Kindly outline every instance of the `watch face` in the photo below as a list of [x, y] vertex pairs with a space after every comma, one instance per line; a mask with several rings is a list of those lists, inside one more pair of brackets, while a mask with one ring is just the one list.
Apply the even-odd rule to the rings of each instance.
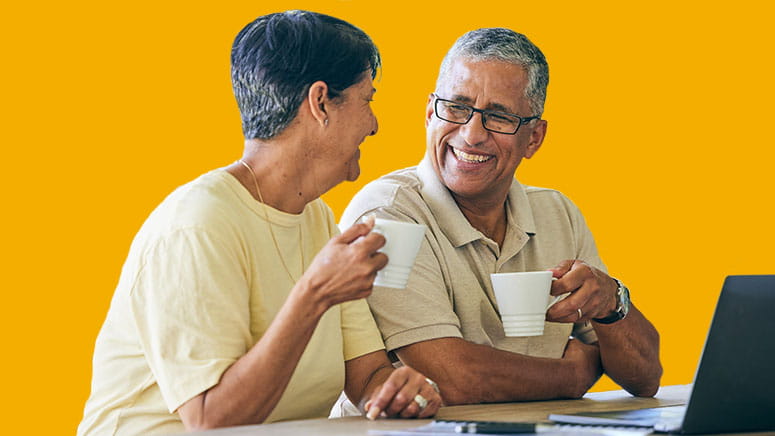
[[622, 314], [622, 318], [627, 315], [629, 310], [630, 300], [629, 292], [628, 288], [619, 282], [620, 288], [620, 293], [619, 306], [618, 311]]
[[618, 287], [617, 294], [618, 299], [617, 306], [614, 312], [604, 318], [598, 318], [592, 320], [602, 324], [611, 324], [625, 318], [629, 310], [630, 300], [628, 288], [622, 284], [619, 280], [615, 279]]

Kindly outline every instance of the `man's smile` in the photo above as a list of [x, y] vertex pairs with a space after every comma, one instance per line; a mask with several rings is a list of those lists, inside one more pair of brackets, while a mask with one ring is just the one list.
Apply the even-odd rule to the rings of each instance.
[[449, 146], [456, 158], [461, 161], [467, 163], [482, 163], [488, 161], [495, 156], [480, 154], [468, 153], [454, 147]]

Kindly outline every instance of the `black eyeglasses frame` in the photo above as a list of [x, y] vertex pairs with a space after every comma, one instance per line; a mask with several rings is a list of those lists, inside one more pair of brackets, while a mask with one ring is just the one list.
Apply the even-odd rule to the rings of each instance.
[[[451, 123], [461, 125], [467, 124], [472, 118], [474, 113], [481, 113], [482, 125], [485, 130], [497, 133], [509, 135], [515, 135], [519, 130], [522, 125], [527, 124], [532, 121], [540, 118], [539, 116], [523, 117], [507, 112], [478, 109], [470, 105], [460, 102], [441, 98], [437, 94], [433, 93], [431, 95], [436, 99], [434, 102], [434, 113], [438, 119]], [[440, 101], [443, 102], [456, 104], [470, 109], [469, 115], [465, 121], [455, 121], [449, 120], [439, 115], [438, 105]], [[488, 128], [486, 125], [487, 119], [489, 115], [503, 115], [520, 120], [513, 132], [505, 132]]]

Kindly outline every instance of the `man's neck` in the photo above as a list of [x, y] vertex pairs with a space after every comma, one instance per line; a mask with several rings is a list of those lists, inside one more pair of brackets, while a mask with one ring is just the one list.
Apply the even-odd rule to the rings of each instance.
[[505, 238], [507, 218], [506, 209], [506, 196], [504, 195], [497, 199], [489, 199], [485, 200], [477, 199], [473, 200], [457, 196], [453, 192], [453, 197], [461, 211], [472, 226], [502, 247]]

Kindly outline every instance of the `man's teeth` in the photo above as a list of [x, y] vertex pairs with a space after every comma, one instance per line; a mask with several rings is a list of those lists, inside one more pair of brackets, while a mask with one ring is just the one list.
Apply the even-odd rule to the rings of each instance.
[[451, 147], [456, 157], [461, 160], [465, 162], [474, 163], [480, 163], [488, 160], [493, 156], [480, 155], [474, 154], [470, 154], [457, 149], [453, 147]]

